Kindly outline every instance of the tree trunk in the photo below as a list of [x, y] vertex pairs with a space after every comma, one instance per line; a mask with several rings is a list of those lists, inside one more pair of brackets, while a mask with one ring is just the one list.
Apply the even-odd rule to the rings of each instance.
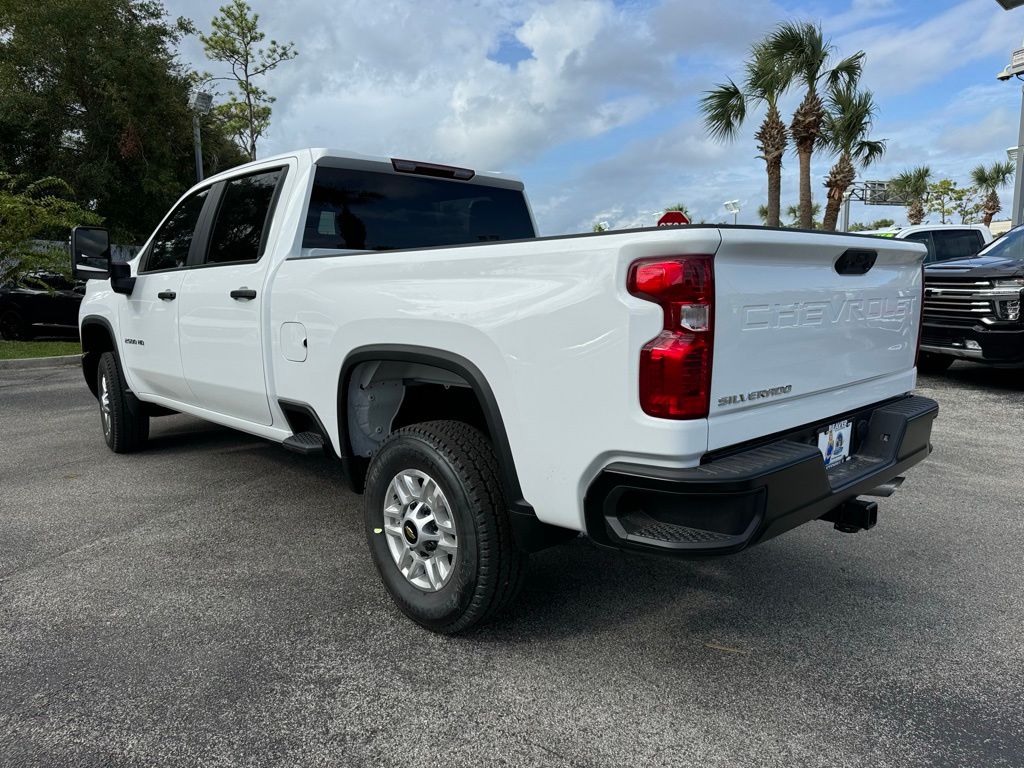
[[994, 217], [1001, 209], [1001, 205], [998, 194], [995, 190], [990, 190], [985, 200], [983, 210], [983, 222], [986, 227], [990, 226]]
[[840, 211], [842, 204], [842, 197], [845, 191], [834, 187], [830, 187], [822, 226], [823, 230], [832, 232], [836, 231]]
[[799, 227], [803, 229], [813, 229], [813, 206], [810, 176], [811, 170], [811, 151], [804, 149], [798, 149], [799, 169]]
[[768, 198], [766, 226], [779, 227], [781, 223], [781, 181], [782, 161], [787, 142], [786, 128], [776, 107], [771, 105], [760, 128], [755, 135], [760, 153], [760, 157], [765, 161], [768, 185]]
[[813, 229], [813, 207], [811, 183], [811, 159], [814, 147], [819, 140], [824, 106], [814, 88], [808, 90], [803, 100], [794, 115], [790, 128], [799, 158], [799, 227], [806, 229]]
[[826, 185], [828, 189], [826, 206], [822, 228], [826, 231], [835, 231], [841, 206], [846, 192], [855, 179], [856, 171], [848, 154], [843, 153], [831, 169]]
[[923, 221], [925, 214], [924, 206], [920, 199], [914, 199], [908, 208], [907, 215], [908, 221], [910, 225], [918, 225]]
[[768, 213], [766, 223], [767, 227], [781, 227], [781, 186], [782, 164], [781, 158], [777, 158], [766, 163], [766, 167], [768, 183]]

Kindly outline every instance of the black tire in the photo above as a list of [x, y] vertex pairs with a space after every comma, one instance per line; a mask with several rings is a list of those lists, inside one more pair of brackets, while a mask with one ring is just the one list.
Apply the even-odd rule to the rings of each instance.
[[954, 361], [954, 358], [948, 356], [931, 353], [921, 352], [918, 359], [917, 366], [919, 372], [926, 374], [939, 374], [945, 372], [951, 365]]
[[[364, 494], [364, 520], [371, 554], [383, 581], [396, 604], [410, 619], [437, 633], [456, 634], [491, 619], [513, 601], [520, 588], [528, 556], [515, 547], [495, 453], [487, 439], [475, 428], [456, 421], [435, 421], [412, 425], [393, 432], [383, 443], [369, 465]], [[424, 473], [437, 483], [451, 508], [459, 542], [449, 578], [437, 591], [426, 591], [412, 584], [400, 570], [391, 552], [384, 529], [385, 496], [394, 477], [408, 469]]]
[[14, 340], [23, 341], [32, 339], [34, 335], [31, 326], [25, 319], [18, 310], [13, 308], [4, 310], [0, 314], [0, 336], [5, 340]]
[[100, 406], [101, 424], [106, 442], [109, 448], [116, 453], [131, 453], [142, 449], [147, 441], [149, 432], [149, 416], [131, 408], [126, 395], [128, 391], [120, 371], [116, 357], [113, 352], [104, 352], [100, 358], [97, 371], [97, 396]]

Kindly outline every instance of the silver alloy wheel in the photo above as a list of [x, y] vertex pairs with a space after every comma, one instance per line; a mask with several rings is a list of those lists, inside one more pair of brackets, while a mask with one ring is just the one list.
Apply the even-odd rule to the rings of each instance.
[[384, 531], [389, 549], [398, 569], [413, 586], [428, 592], [438, 591], [448, 582], [455, 568], [458, 546], [457, 534], [454, 517], [447, 499], [436, 481], [422, 471], [407, 469], [397, 473], [388, 486], [384, 501]]
[[111, 411], [110, 398], [107, 379], [105, 374], [100, 377], [100, 406], [103, 431], [105, 436], [109, 436], [111, 429]]

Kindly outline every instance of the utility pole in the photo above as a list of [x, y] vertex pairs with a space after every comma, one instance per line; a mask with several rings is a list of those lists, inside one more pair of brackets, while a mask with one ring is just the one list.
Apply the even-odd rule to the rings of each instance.
[[1022, 98], [1016, 157], [1016, 164], [1012, 210], [1012, 226], [1016, 226], [1024, 222], [1024, 87], [1022, 87]]
[[196, 171], [196, 181], [202, 181], [204, 177], [200, 125], [200, 117], [208, 113], [212, 105], [212, 95], [205, 92], [196, 92], [193, 97], [190, 105], [193, 113], [193, 133]]
[[[1011, 222], [1014, 227], [1024, 222], [1024, 88], [1022, 88], [1022, 98], [1021, 115], [1019, 123], [1016, 159], [1016, 167]], [[1024, 45], [1012, 52], [1009, 64], [997, 75], [997, 79], [1004, 82], [1014, 77], [1020, 78], [1024, 71]], [[1024, 5], [1024, 0], [996, 0], [1004, 10], [1009, 11]]]

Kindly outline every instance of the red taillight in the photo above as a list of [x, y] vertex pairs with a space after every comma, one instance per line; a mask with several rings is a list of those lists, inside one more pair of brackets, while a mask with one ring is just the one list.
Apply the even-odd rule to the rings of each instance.
[[660, 304], [664, 313], [663, 332], [642, 347], [640, 363], [639, 393], [642, 409], [649, 415], [663, 418], [684, 419], [705, 418], [709, 411], [713, 338], [713, 313], [714, 303], [713, 264], [711, 256], [686, 256], [681, 257], [645, 259], [634, 262], [630, 267], [627, 286], [631, 295]]

